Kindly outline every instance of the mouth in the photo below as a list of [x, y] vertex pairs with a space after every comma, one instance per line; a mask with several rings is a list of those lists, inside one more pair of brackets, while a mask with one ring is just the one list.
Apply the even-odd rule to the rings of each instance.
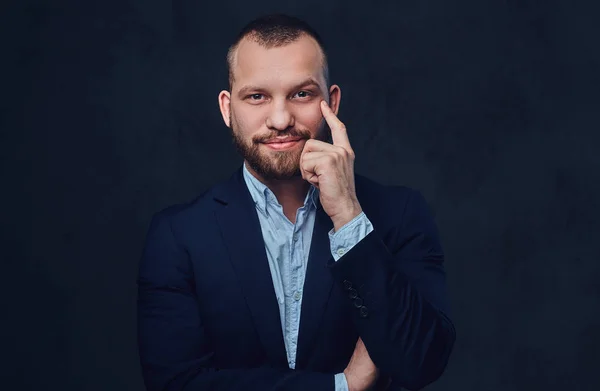
[[275, 150], [281, 150], [290, 148], [295, 146], [300, 143], [303, 139], [301, 138], [286, 138], [284, 139], [272, 139], [267, 141], [262, 144], [264, 144], [268, 147]]

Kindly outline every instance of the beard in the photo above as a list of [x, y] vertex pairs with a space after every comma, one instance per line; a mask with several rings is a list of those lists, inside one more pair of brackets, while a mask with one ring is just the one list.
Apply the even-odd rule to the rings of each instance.
[[[290, 179], [301, 176], [300, 165], [300, 160], [302, 153], [302, 149], [294, 148], [290, 150], [279, 151], [273, 150], [267, 151], [262, 151], [260, 147], [263, 142], [274, 137], [299, 137], [305, 140], [311, 139], [311, 135], [310, 131], [306, 129], [290, 128], [284, 131], [273, 134], [255, 136], [250, 140], [244, 139], [240, 134], [239, 127], [236, 121], [234, 121], [230, 112], [230, 118], [232, 141], [238, 151], [251, 168], [265, 180], [283, 180]], [[332, 144], [331, 131], [324, 118], [321, 123], [314, 139], [330, 143]]]

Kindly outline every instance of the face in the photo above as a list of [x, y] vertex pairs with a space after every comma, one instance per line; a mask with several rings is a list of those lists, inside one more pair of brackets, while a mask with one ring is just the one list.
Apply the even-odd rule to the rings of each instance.
[[[312, 138], [331, 143], [331, 135], [319, 106], [322, 99], [328, 101], [333, 110], [337, 113], [340, 95], [339, 87], [334, 85], [328, 91], [324, 80], [321, 51], [316, 41], [309, 36], [301, 36], [297, 41], [284, 46], [267, 49], [250, 39], [244, 39], [239, 45], [233, 66], [234, 80], [231, 93], [223, 90], [219, 96], [220, 109], [226, 124], [231, 129], [233, 141], [237, 149], [253, 171], [265, 180], [284, 180], [301, 176], [299, 165], [303, 147], [307, 139]], [[291, 143], [272, 142], [290, 137]]]

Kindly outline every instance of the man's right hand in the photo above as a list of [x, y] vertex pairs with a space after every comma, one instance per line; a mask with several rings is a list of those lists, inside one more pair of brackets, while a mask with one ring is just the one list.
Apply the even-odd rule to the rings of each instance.
[[348, 385], [349, 391], [364, 391], [369, 389], [374, 384], [377, 379], [378, 374], [378, 370], [372, 361], [364, 344], [361, 338], [359, 338], [355, 347], [354, 352], [344, 372]]

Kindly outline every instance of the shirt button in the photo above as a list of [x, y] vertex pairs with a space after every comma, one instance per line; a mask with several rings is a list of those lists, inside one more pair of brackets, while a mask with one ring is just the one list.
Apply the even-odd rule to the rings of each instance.
[[294, 299], [297, 301], [299, 301], [301, 298], [301, 293], [300, 291], [296, 291], [294, 295]]
[[293, 237], [293, 241], [296, 242], [298, 241], [298, 236], [296, 233]]
[[344, 255], [345, 251], [345, 249], [343, 248], [341, 248], [337, 250], [337, 254], [340, 256]]

